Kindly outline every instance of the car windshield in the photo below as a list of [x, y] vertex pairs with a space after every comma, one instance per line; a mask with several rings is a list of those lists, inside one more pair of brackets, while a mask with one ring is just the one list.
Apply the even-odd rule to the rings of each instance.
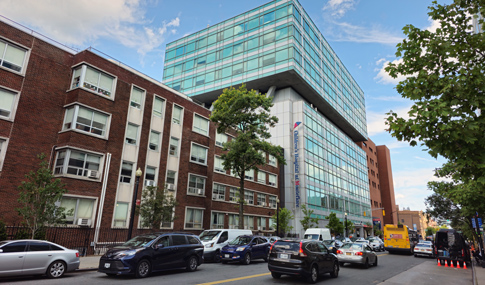
[[360, 244], [352, 244], [348, 243], [350, 244], [346, 244], [341, 247], [341, 249], [345, 249], [358, 250], [362, 250], [362, 245]]
[[415, 246], [417, 247], [430, 248], [433, 247], [429, 244], [426, 244], [420, 243]]
[[252, 239], [252, 237], [246, 236], [240, 236], [235, 239], [232, 241], [228, 243], [231, 245], [246, 245], [250, 243]]
[[209, 241], [214, 239], [220, 232], [221, 231], [204, 231], [199, 237], [201, 241]]
[[144, 235], [140, 236], [137, 236], [124, 243], [122, 246], [131, 247], [142, 247], [146, 245], [150, 242], [157, 238], [157, 235]]
[[306, 239], [314, 240], [318, 240], [319, 236], [318, 234], [305, 234], [304, 237]]

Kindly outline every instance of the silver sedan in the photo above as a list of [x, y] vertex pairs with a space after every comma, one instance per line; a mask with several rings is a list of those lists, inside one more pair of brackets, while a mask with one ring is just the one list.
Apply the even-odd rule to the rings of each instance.
[[341, 267], [346, 263], [362, 264], [367, 269], [370, 265], [377, 266], [378, 260], [376, 253], [369, 246], [364, 243], [347, 243], [342, 246], [337, 252], [337, 256]]
[[63, 276], [65, 272], [73, 271], [79, 268], [80, 263], [79, 256], [79, 251], [68, 249], [52, 242], [37, 240], [8, 240], [0, 242], [0, 277], [26, 275], [46, 275], [50, 278], [58, 278]]

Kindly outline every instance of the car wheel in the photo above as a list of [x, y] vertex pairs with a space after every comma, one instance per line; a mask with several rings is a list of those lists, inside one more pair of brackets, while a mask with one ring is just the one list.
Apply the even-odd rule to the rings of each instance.
[[64, 262], [62, 261], [55, 261], [51, 263], [47, 269], [46, 274], [49, 278], [59, 278], [63, 276], [66, 270], [66, 266]]
[[334, 262], [333, 269], [331, 273], [330, 271], [330, 276], [333, 278], [337, 278], [339, 273], [339, 267], [338, 262]]
[[364, 268], [367, 269], [369, 268], [369, 261], [367, 257], [364, 264]]
[[216, 263], [222, 262], [221, 261], [220, 251], [217, 250], [215, 253], [214, 258], [213, 256], [213, 261]]
[[186, 271], [191, 272], [195, 271], [197, 269], [198, 265], [198, 261], [196, 256], [190, 256], [187, 262]]
[[312, 284], [315, 284], [317, 282], [318, 276], [318, 269], [316, 265], [313, 265], [311, 269], [310, 274], [307, 278], [307, 281]]
[[135, 274], [136, 278], [144, 278], [148, 276], [150, 274], [151, 270], [151, 265], [149, 261], [144, 259], [137, 264]]
[[245, 265], [249, 265], [251, 261], [251, 257], [249, 253], [246, 253], [244, 257], [241, 261], [241, 263]]
[[378, 264], [378, 258], [376, 255], [375, 261], [373, 265], [373, 266], [377, 266]]
[[345, 263], [343, 262], [339, 262], [339, 264], [342, 268], [343, 267]]
[[281, 278], [281, 274], [280, 273], [272, 272], [271, 273], [271, 274], [274, 279], [278, 279]]

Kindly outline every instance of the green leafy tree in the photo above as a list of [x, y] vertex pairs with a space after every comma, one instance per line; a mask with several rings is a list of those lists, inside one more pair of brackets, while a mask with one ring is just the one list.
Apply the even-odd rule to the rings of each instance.
[[345, 221], [345, 219], [343, 223], [344, 225], [344, 231], [346, 228], [349, 236], [353, 233], [354, 229], [354, 223], [351, 221], [349, 220]]
[[376, 228], [374, 228], [374, 236], [382, 237], [383, 233], [382, 231]]
[[225, 89], [219, 97], [213, 104], [213, 111], [210, 119], [217, 124], [217, 129], [218, 133], [233, 132], [237, 133], [235, 137], [223, 145], [224, 152], [221, 156], [225, 170], [231, 170], [239, 180], [239, 228], [244, 229], [244, 191], [245, 173], [251, 169], [256, 170], [258, 165], [264, 165], [266, 162], [266, 153], [274, 156], [280, 164], [286, 164], [280, 147], [273, 145], [267, 141], [271, 136], [268, 128], [274, 127], [279, 118], [270, 115], [270, 109], [273, 105], [271, 97], [266, 97], [266, 94], [260, 94], [253, 90], [248, 91], [244, 84], [239, 89], [231, 88]]
[[331, 234], [332, 234], [335, 236], [343, 233], [344, 229], [344, 226], [342, 222], [337, 218], [336, 213], [332, 212], [328, 216], [324, 217], [328, 220], [328, 223], [326, 227], [330, 229]]
[[21, 182], [18, 202], [22, 205], [16, 209], [19, 215], [23, 217], [23, 221], [28, 229], [30, 238], [35, 238], [38, 234], [42, 232], [44, 227], [61, 223], [65, 220], [66, 216], [65, 209], [56, 205], [56, 202], [60, 201], [62, 197], [67, 191], [59, 179], [55, 179], [45, 159], [45, 154], [41, 154], [37, 156], [40, 161], [39, 168], [35, 171], [31, 171], [25, 176], [26, 180]]
[[[272, 227], [276, 229], [279, 229], [279, 233], [276, 234], [282, 234], [282, 236], [286, 236], [285, 235], [293, 230], [293, 226], [290, 226], [291, 221], [295, 218], [291, 211], [286, 208], [280, 208], [278, 218], [276, 213], [272, 216], [272, 220], [273, 222]], [[279, 222], [279, 226], [278, 228], [278, 224]]]
[[141, 205], [136, 208], [139, 214], [141, 219], [141, 223], [142, 227], [148, 227], [154, 230], [159, 230], [162, 222], [172, 222], [175, 218], [173, 214], [175, 206], [178, 205], [173, 195], [169, 194], [168, 192], [157, 186], [148, 186], [142, 192], [142, 200]]
[[307, 208], [304, 204], [301, 206], [304, 216], [302, 220], [300, 220], [300, 222], [302, 226], [305, 231], [309, 228], [315, 227], [318, 223], [319, 219], [314, 217], [312, 217], [312, 215], [314, 212], [314, 210], [308, 209]]
[[436, 232], [436, 228], [432, 227], [427, 227], [425, 231], [425, 235], [427, 236], [431, 236], [435, 234]]

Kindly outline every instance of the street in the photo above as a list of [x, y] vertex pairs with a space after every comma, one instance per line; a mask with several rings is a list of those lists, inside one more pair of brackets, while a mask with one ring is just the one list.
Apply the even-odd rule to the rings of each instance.
[[[29, 277], [0, 279], [0, 283], [11, 284], [131, 284], [135, 283], [154, 284], [224, 284], [239, 285], [251, 283], [252, 285], [261, 284], [307, 284], [305, 280], [299, 278], [284, 276], [278, 280], [272, 278], [264, 261], [253, 261], [250, 265], [246, 266], [237, 263], [231, 264], [222, 264], [206, 263], [199, 267], [196, 272], [190, 273], [180, 270], [157, 273], [143, 280], [127, 276], [110, 277], [95, 271], [68, 273], [62, 279], [54, 280], [43, 277]], [[417, 285], [432, 284], [472, 284], [471, 269], [462, 269], [442, 267], [438, 267], [434, 259], [426, 258], [417, 258], [407, 255], [392, 255], [386, 253], [378, 253], [379, 259], [378, 266], [367, 269], [357, 266], [348, 264], [341, 268], [338, 279], [331, 278], [328, 274], [321, 277], [318, 282], [322, 284], [382, 284], [386, 285], [409, 284]]]

